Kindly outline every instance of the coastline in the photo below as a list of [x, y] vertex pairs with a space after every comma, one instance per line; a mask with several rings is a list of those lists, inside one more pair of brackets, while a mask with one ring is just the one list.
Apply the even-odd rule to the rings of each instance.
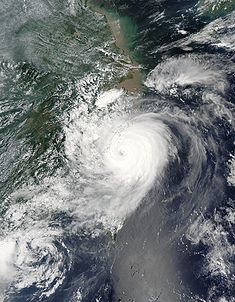
[[115, 39], [115, 43], [117, 47], [118, 48], [122, 50], [125, 55], [129, 57], [130, 60], [132, 65], [127, 75], [117, 86], [117, 88], [123, 89], [128, 92], [134, 94], [138, 93], [141, 89], [141, 74], [140, 70], [139, 65], [133, 58], [130, 53], [127, 46], [127, 42], [124, 35], [122, 28], [120, 19], [116, 16], [112, 13], [99, 6], [95, 3], [95, 0], [90, 0], [88, 3], [89, 7], [94, 11], [102, 15], [106, 18], [108, 24]]

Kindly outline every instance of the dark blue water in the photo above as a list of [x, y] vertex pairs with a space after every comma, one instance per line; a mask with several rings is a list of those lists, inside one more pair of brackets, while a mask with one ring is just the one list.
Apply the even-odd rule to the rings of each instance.
[[[234, 216], [234, 114], [235, 72], [234, 13], [222, 5], [214, 13], [207, 1], [113, 1], [104, 3], [104, 8], [130, 19], [136, 31], [128, 38], [130, 55], [139, 63], [142, 76], [142, 89], [137, 97], [129, 93], [102, 109], [95, 103], [100, 94], [117, 86], [120, 79], [128, 76], [131, 60], [117, 48], [105, 18], [95, 13], [84, 3], [77, 1], [48, 2], [3, 3], [1, 15], [4, 32], [0, 37], [3, 42], [0, 51], [1, 126], [0, 169], [1, 192], [0, 275], [0, 301], [7, 302], [128, 302], [172, 302], [183, 301], [234, 302], [235, 267], [234, 250], [235, 241]], [[116, 124], [111, 121], [126, 115], [127, 120], [145, 113], [154, 115], [161, 124], [167, 127], [171, 142], [167, 164], [160, 176], [155, 178], [150, 188], [120, 185], [109, 181], [108, 175], [99, 170], [104, 166], [94, 149], [103, 150], [96, 135], [101, 123], [107, 131], [115, 131]], [[144, 195], [133, 209], [128, 203], [141, 196], [143, 190]], [[122, 205], [115, 203], [118, 198], [125, 204], [125, 214], [121, 213]], [[154, 128], [154, 119], [146, 115], [146, 122]], [[164, 143], [158, 155], [164, 161]], [[161, 125], [159, 130], [164, 138], [166, 134]], [[154, 142], [150, 140], [146, 145], [146, 150]], [[152, 154], [148, 154], [144, 159], [147, 163]], [[10, 12], [19, 11], [13, 19]], [[122, 28], [124, 36], [128, 29]]]

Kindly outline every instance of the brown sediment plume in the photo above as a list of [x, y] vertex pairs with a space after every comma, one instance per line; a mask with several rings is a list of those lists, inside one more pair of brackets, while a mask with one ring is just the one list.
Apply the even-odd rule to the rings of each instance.
[[90, 2], [89, 0], [89, 6], [96, 12], [101, 14], [105, 16], [108, 24], [112, 32], [115, 39], [115, 43], [118, 48], [122, 50], [124, 54], [130, 58], [132, 65], [126, 78], [125, 78], [118, 84], [118, 88], [121, 88], [131, 93], [138, 93], [141, 89], [141, 74], [139, 66], [139, 64], [132, 58], [126, 45], [127, 44], [121, 26], [120, 21], [118, 18], [114, 18], [113, 14], [98, 6], [95, 0], [91, 0]]

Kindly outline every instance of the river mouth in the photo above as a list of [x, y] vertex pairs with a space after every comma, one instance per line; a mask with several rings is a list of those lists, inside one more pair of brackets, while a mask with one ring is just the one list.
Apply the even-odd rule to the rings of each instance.
[[[133, 58], [131, 53], [128, 48], [128, 41], [125, 32], [125, 27], [131, 27], [135, 26], [131, 24], [132, 20], [127, 17], [122, 17], [114, 10], [109, 9], [111, 8], [106, 7], [100, 3], [99, 4], [95, 1], [90, 1], [90, 5], [93, 10], [105, 16], [106, 19], [114, 37], [116, 46], [127, 56], [130, 58], [131, 64], [130, 69], [127, 75], [122, 79], [118, 85], [118, 88], [123, 89], [128, 92], [136, 94], [141, 91], [141, 66]], [[134, 39], [133, 35], [132, 39]]]
[[148, 302], [152, 301], [187, 302], [232, 302], [234, 295], [234, 96], [234, 35], [235, 31], [233, 6], [223, 2], [212, 7], [210, 1], [166, 1], [156, 2], [143, 0], [133, 1], [116, 0], [104, 5], [78, 0], [33, 0], [21, 2], [2, 0], [0, 4], [0, 23], [2, 30], [0, 37], [0, 141], [0, 302]]

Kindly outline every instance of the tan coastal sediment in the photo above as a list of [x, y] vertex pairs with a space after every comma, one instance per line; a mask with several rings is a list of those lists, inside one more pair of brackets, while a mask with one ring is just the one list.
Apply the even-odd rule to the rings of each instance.
[[118, 48], [122, 50], [124, 54], [130, 58], [132, 65], [129, 71], [127, 78], [123, 79], [118, 85], [118, 88], [121, 88], [131, 93], [138, 93], [141, 89], [141, 74], [139, 66], [139, 64], [132, 58], [130, 53], [126, 45], [127, 44], [125, 40], [124, 34], [121, 27], [120, 21], [116, 18], [114, 18], [112, 13], [110, 13], [104, 9], [103, 9], [99, 6], [96, 5], [95, 0], [91, 0], [90, 2], [89, 0], [89, 6], [96, 12], [101, 14], [105, 16], [108, 24], [112, 32], [115, 39], [115, 43]]

